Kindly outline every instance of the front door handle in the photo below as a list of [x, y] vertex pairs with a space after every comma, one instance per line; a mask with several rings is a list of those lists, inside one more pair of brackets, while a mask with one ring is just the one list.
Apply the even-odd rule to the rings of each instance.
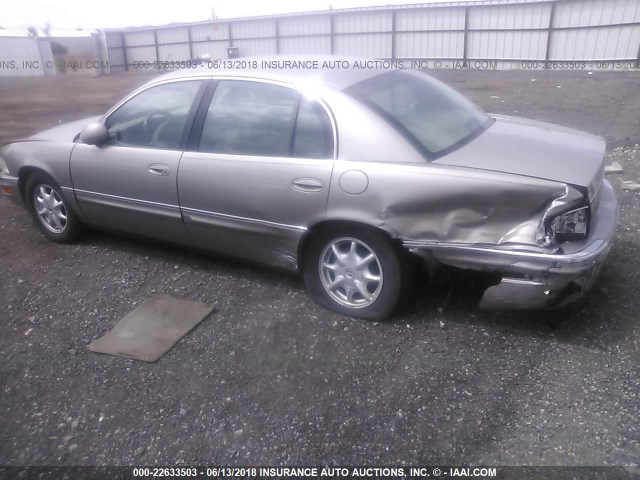
[[292, 180], [292, 187], [296, 190], [303, 192], [318, 192], [322, 190], [323, 184], [320, 180], [312, 178], [299, 178]]
[[151, 164], [148, 168], [149, 173], [156, 175], [162, 176], [166, 176], [169, 174], [170, 170], [169, 166], [165, 164]]

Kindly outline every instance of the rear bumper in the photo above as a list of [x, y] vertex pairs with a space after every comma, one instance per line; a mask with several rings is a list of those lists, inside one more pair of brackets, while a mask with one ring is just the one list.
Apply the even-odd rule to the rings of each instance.
[[482, 308], [523, 309], [560, 307], [578, 300], [586, 294], [593, 285], [611, 248], [618, 219], [618, 203], [612, 187], [606, 179], [603, 183], [600, 204], [591, 221], [591, 231], [588, 240], [563, 246], [564, 253], [555, 254], [506, 250], [498, 247], [452, 244], [431, 244], [407, 241], [403, 243], [412, 253], [435, 259], [444, 264], [463, 268], [500, 274], [503, 280], [498, 284], [487, 288], [480, 303]]
[[22, 205], [22, 200], [20, 196], [18, 185], [18, 177], [8, 175], [4, 175], [0, 174], [0, 195], [8, 198], [17, 204]]

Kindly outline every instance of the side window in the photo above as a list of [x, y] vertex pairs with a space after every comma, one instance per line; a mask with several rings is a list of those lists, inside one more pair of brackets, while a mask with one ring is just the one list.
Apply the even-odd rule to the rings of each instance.
[[231, 80], [218, 82], [205, 119], [200, 145], [200, 151], [215, 153], [226, 153], [242, 155], [277, 156], [289, 156], [294, 126], [300, 95], [289, 88], [257, 82]]
[[105, 123], [110, 135], [112, 145], [118, 145], [167, 149], [178, 149], [186, 123], [188, 115], [201, 84], [200, 80], [194, 81], [181, 81], [159, 85], [145, 90], [128, 101], [109, 116]]
[[303, 98], [300, 105], [297, 117], [293, 146], [292, 155], [299, 158], [333, 158], [333, 141], [332, 128], [328, 117], [325, 111], [318, 103]]
[[333, 151], [333, 141], [331, 125], [325, 112], [319, 104], [305, 99], [297, 92], [289, 88], [260, 82], [228, 80], [219, 82], [215, 91], [205, 119], [199, 150], [203, 152], [245, 155], [314, 158], [331, 158]]

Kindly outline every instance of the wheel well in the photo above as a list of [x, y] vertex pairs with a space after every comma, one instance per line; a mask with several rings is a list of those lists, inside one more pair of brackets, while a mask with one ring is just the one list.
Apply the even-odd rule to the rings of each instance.
[[43, 170], [35, 167], [24, 167], [19, 170], [18, 176], [19, 178], [18, 183], [18, 187], [19, 193], [24, 202], [26, 200], [26, 194], [25, 190], [28, 179], [33, 174], [38, 172], [46, 174]]
[[384, 235], [391, 242], [399, 248], [402, 248], [400, 240], [394, 237], [387, 231], [379, 227], [364, 223], [346, 220], [325, 220], [314, 225], [308, 228], [299, 245], [298, 250], [298, 267], [302, 265], [305, 253], [305, 250], [314, 236], [322, 232], [332, 229], [346, 231], [358, 229], [365, 229], [374, 230]]

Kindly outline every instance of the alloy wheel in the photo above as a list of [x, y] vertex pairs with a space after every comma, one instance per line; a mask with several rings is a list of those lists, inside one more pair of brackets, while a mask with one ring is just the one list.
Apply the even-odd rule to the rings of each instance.
[[33, 196], [34, 200], [34, 208], [42, 225], [50, 231], [57, 234], [64, 232], [67, 226], [67, 211], [64, 203], [57, 191], [50, 186], [45, 184], [36, 185]]
[[374, 250], [361, 240], [348, 237], [334, 239], [329, 242], [321, 253], [319, 263], [319, 272], [322, 285], [330, 297], [339, 304], [355, 309], [367, 307], [376, 301], [382, 289], [383, 283], [383, 273], [380, 261]]

